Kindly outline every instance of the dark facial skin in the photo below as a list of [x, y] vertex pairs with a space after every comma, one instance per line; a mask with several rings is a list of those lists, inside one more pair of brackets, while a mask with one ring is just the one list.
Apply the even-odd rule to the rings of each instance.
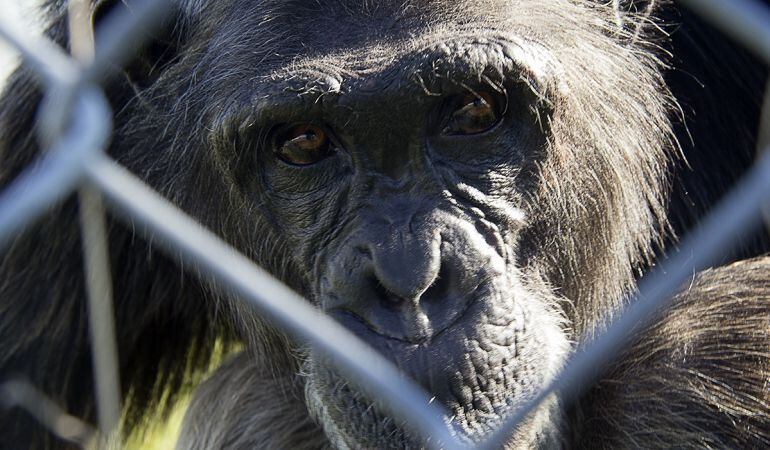
[[[477, 75], [457, 70], [451, 79], [422, 87], [403, 69], [409, 58], [434, 62], [431, 52], [405, 56], [386, 71], [369, 73], [362, 80], [339, 81], [340, 91], [308, 96], [316, 104], [311, 115], [305, 105], [286, 108], [287, 126], [255, 122], [254, 129], [269, 130], [257, 152], [258, 198], [308, 267], [310, 296], [325, 310], [406, 371], [453, 411], [458, 430], [476, 436], [492, 430], [503, 413], [526, 398], [554, 373], [568, 347], [554, 299], [546, 292], [533, 292], [515, 266], [516, 241], [527, 217], [517, 204], [533, 175], [525, 172], [544, 154], [545, 136], [534, 115], [538, 99], [518, 78], [517, 66], [499, 83], [482, 84]], [[321, 406], [318, 412], [332, 435], [351, 447], [384, 445], [378, 441], [360, 441], [358, 436], [388, 436], [398, 426], [383, 421], [355, 391], [335, 388], [344, 381], [320, 360], [307, 363], [312, 376], [307, 391]], [[316, 148], [321, 154], [311, 163], [306, 148]], [[307, 126], [292, 122], [313, 124], [314, 135], [307, 136]], [[552, 349], [547, 355], [537, 352], [539, 348]], [[322, 133], [329, 142], [317, 142]]]

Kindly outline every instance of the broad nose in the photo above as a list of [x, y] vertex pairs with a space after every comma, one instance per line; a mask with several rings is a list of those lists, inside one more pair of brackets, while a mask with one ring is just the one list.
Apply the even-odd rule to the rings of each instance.
[[394, 230], [384, 241], [373, 243], [366, 243], [362, 246], [370, 256], [373, 274], [373, 282], [377, 284], [377, 289], [388, 293], [387, 297], [394, 302], [419, 301], [420, 297], [431, 287], [440, 275], [441, 251], [440, 236], [418, 236], [399, 230]]
[[404, 229], [395, 230], [391, 228], [389, 233], [377, 239], [364, 239], [346, 249], [346, 255], [332, 261], [326, 282], [327, 292], [322, 293], [325, 308], [336, 314], [347, 314], [362, 322], [375, 332], [386, 337], [416, 343], [422, 342], [448, 327], [465, 311], [473, 293], [469, 286], [475, 285], [469, 278], [469, 271], [460, 263], [468, 257], [459, 258], [454, 247], [443, 242], [439, 232], [413, 233]]

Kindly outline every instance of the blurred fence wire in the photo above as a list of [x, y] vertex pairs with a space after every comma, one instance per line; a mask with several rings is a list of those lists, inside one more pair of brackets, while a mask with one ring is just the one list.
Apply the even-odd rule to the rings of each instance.
[[[396, 417], [411, 425], [429, 448], [458, 449], [470, 447], [457, 439], [446, 411], [388, 361], [352, 334], [166, 200], [104, 153], [111, 131], [111, 111], [99, 83], [139, 47], [146, 30], [159, 23], [170, 9], [167, 1], [144, 0], [132, 7], [131, 12], [119, 11], [106, 18], [98, 32], [99, 40], [94, 42], [90, 21], [90, 1], [72, 0], [69, 4], [72, 55], [44, 37], [31, 35], [0, 19], [0, 36], [19, 51], [25, 64], [38, 76], [45, 93], [39, 120], [41, 140], [47, 147], [41, 157], [0, 193], [0, 247], [64, 198], [76, 192], [82, 205], [80, 217], [86, 275], [99, 432], [65, 412], [25, 381], [9, 380], [0, 385], [0, 407], [22, 407], [57, 436], [84, 447], [105, 446], [116, 434], [121, 408], [109, 262], [103, 198], [118, 217], [140, 225], [180, 263], [193, 263], [222, 286], [233, 290], [271, 320], [326, 355], [357, 385], [375, 398]], [[499, 449], [524, 418], [552, 393], [576, 394], [592, 382], [597, 369], [611, 362], [622, 349], [634, 324], [647, 323], [692, 273], [709, 265], [741, 234], [757, 224], [770, 196], [770, 149], [763, 150], [752, 170], [664, 263], [641, 280], [638, 294], [607, 331], [578, 351], [549, 386], [516, 411], [476, 449]], [[681, 4], [703, 16], [770, 64], [770, 9], [756, 0], [680, 0]], [[770, 137], [770, 95], [765, 99], [761, 136]]]

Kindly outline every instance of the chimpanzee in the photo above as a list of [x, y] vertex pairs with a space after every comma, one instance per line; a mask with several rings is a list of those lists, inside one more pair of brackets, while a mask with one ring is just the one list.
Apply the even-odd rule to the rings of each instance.
[[[577, 346], [600, 332], [634, 292], [637, 278], [677, 242], [753, 163], [765, 69], [739, 46], [676, 4], [654, 1], [538, 0], [175, 0], [176, 13], [106, 89], [116, 115], [110, 154], [173, 202], [380, 351], [447, 408], [461, 441], [479, 442], [550, 380]], [[420, 448], [408, 425], [394, 419], [306, 346], [281, 333], [233, 296], [198, 279], [195, 265], [177, 266], [134, 227], [111, 220], [109, 228], [121, 374], [129, 429], [148, 409], [170, 401], [196, 378], [217, 347], [245, 346], [196, 391], [178, 448]], [[513, 435], [508, 447], [762, 447], [770, 445], [770, 297], [766, 232], [746, 239], [721, 267], [698, 274], [654, 325], [635, 331], [635, 342], [586, 394], [577, 399], [552, 396]], [[0, 260], [0, 378], [21, 374], [72, 413], [92, 420], [94, 404], [76, 201], [71, 198], [16, 239]], [[0, 181], [6, 184], [41, 152], [33, 134], [41, 90], [24, 67], [13, 74], [0, 105]], [[0, 427], [7, 448], [61, 448], [22, 412], [5, 412]], [[50, 0], [48, 34], [62, 45], [67, 39], [64, 1]], [[131, 3], [106, 0], [93, 3], [95, 27], [106, 13]]]

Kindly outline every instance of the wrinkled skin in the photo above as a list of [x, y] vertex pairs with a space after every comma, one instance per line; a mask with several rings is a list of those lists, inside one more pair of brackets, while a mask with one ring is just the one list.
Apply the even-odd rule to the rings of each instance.
[[[694, 177], [676, 162], [681, 128], [669, 79], [642, 18], [631, 15], [619, 23], [617, 14], [643, 9], [647, 2], [620, 2], [626, 10], [590, 0], [378, 1], [176, 1], [177, 16], [107, 90], [116, 113], [111, 155], [217, 234], [310, 300], [400, 367], [452, 413], [451, 424], [464, 442], [479, 441], [502, 422], [507, 413], [528, 400], [557, 373], [578, 342], [591, 338], [621, 306], [655, 253], [684, 229], [751, 163], [756, 109], [738, 102], [722, 125], [740, 150], [726, 159], [719, 156], [712, 128], [695, 123], [697, 149], [686, 154], [710, 169]], [[216, 342], [243, 342], [248, 350], [224, 366], [197, 393], [179, 448], [412, 448], [422, 446], [408, 426], [388, 416], [321, 357], [263, 322], [258, 312], [196, 277], [194, 265], [180, 269], [130, 226], [110, 224], [122, 376], [134, 420], [163, 387], [176, 393], [190, 369], [205, 364]], [[770, 407], [761, 383], [768, 371], [770, 331], [746, 337], [737, 318], [722, 325], [736, 330], [721, 337], [711, 332], [729, 309], [694, 320], [706, 306], [740, 298], [741, 320], [760, 325], [768, 320], [767, 289], [760, 275], [767, 262], [729, 268], [730, 276], [704, 276], [704, 285], [675, 302], [684, 311], [670, 323], [688, 323], [692, 334], [676, 335], [663, 325], [639, 332], [638, 344], [602, 379], [608, 386], [629, 385], [628, 395], [606, 387], [579, 400], [553, 396], [510, 439], [511, 448], [613, 445], [630, 430], [612, 419], [623, 406], [630, 417], [645, 416], [664, 390], [694, 413], [646, 422], [655, 441], [677, 446], [765, 444]], [[0, 373], [21, 372], [74, 413], [92, 417], [86, 329], [80, 301], [83, 294], [80, 267], [68, 262], [80, 255], [71, 200], [16, 242], [0, 266], [3, 317], [22, 318], [0, 331], [0, 342], [8, 342]], [[27, 73], [18, 72], [0, 110], [5, 183], [39, 151], [29, 133], [39, 95]], [[679, 367], [682, 352], [696, 344], [732, 347], [737, 362], [716, 374], [737, 392], [735, 400], [707, 395], [720, 383], [702, 387], [708, 400], [697, 402], [684, 377], [662, 388], [651, 381], [660, 367]], [[11, 441], [54, 446], [48, 437], [37, 437], [27, 418], [2, 419]], [[733, 83], [747, 103], [763, 77], [753, 73]], [[51, 37], [64, 40], [61, 4], [53, 1]], [[57, 378], [48, 373], [65, 349], [73, 355]], [[11, 340], [21, 326], [34, 327], [19, 344]], [[698, 189], [717, 178], [728, 180], [713, 191]], [[749, 373], [741, 383], [723, 374]], [[95, 16], [115, 5], [98, 3]], [[67, 321], [46, 316], [64, 310]], [[698, 436], [703, 420], [713, 431]], [[746, 253], [765, 250], [759, 242]]]

